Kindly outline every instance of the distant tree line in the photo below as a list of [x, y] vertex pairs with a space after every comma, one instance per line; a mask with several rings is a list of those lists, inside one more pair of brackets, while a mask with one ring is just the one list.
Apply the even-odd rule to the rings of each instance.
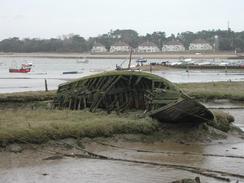
[[28, 38], [24, 39], [20, 39], [17, 37], [10, 38], [0, 41], [0, 52], [88, 52], [92, 47], [95, 42], [101, 43], [108, 49], [116, 42], [121, 40], [127, 43], [131, 46], [135, 48], [140, 44], [146, 41], [154, 42], [161, 49], [162, 45], [171, 40], [178, 40], [182, 42], [187, 49], [191, 42], [196, 39], [203, 39], [216, 46], [217, 49], [225, 51], [230, 51], [235, 50], [240, 51], [244, 51], [244, 31], [240, 32], [235, 32], [230, 29], [228, 30], [205, 30], [194, 33], [189, 31], [180, 33], [176, 35], [172, 34], [167, 37], [165, 32], [154, 32], [150, 34], [148, 33], [145, 35], [140, 35], [134, 30], [127, 29], [129, 30], [119, 30], [111, 31], [105, 34], [100, 35], [96, 37], [91, 37], [87, 39], [87, 40], [79, 35], [70, 34], [59, 38], [43, 39], [32, 39]]
[[63, 36], [62, 38], [40, 39], [29, 39], [29, 38], [21, 40], [20, 39], [16, 37], [2, 40], [0, 43], [0, 51], [3, 52], [84, 52], [88, 51], [87, 42], [84, 38], [79, 36], [80, 35], [69, 35], [67, 36]]

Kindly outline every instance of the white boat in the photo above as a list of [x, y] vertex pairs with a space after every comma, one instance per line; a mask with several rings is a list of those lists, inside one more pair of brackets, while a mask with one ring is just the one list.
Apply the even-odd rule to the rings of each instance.
[[183, 62], [189, 62], [193, 60], [191, 58], [187, 58], [183, 60], [185, 61]]
[[217, 65], [221, 66], [227, 66], [229, 64], [226, 62], [222, 62]]
[[89, 60], [88, 59], [85, 59], [81, 60], [77, 60], [76, 63], [83, 63], [84, 64], [89, 63]]
[[211, 65], [211, 62], [207, 61], [203, 62], [200, 62], [195, 65], [203, 66], [206, 65]]
[[33, 64], [30, 62], [28, 63], [21, 64], [22, 67], [32, 67]]
[[176, 61], [178, 62], [170, 62], [167, 64], [171, 66], [182, 65], [182, 62], [180, 61]]

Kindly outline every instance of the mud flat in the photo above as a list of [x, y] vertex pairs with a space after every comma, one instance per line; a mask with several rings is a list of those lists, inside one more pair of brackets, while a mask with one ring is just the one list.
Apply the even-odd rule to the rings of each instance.
[[170, 182], [185, 178], [193, 178], [198, 176], [203, 183], [212, 183], [244, 181], [243, 167], [244, 165], [244, 144], [242, 140], [230, 134], [225, 140], [221, 139], [207, 142], [183, 141], [178, 138], [155, 140], [155, 137], [146, 135], [118, 135], [108, 138], [84, 138], [79, 140], [71, 138], [59, 140], [52, 140], [40, 145], [30, 144], [19, 144], [24, 150], [20, 153], [9, 152], [2, 148], [0, 154], [0, 173], [1, 181], [6, 182], [37, 182], [37, 183], [45, 181], [51, 182], [70, 182], [74, 183], [82, 181], [87, 182], [118, 182], [163, 182]]

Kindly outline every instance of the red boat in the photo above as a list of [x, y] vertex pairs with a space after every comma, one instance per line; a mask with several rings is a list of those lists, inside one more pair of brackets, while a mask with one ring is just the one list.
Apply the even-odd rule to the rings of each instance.
[[9, 68], [9, 72], [12, 73], [27, 73], [31, 71], [31, 67], [26, 67], [22, 66], [22, 67], [18, 69], [19, 68]]

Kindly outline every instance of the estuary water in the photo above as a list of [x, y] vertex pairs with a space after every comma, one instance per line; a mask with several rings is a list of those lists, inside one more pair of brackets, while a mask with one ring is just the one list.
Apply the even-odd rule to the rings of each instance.
[[[59, 84], [66, 82], [68, 80], [79, 78], [83, 76], [105, 71], [114, 70], [117, 65], [124, 67], [128, 67], [128, 60], [118, 59], [89, 59], [89, 63], [81, 63], [82, 60], [77, 59], [61, 58], [41, 58], [7, 57], [0, 57], [0, 93], [5, 93], [27, 91], [31, 91], [44, 90], [44, 79], [47, 79], [48, 85], [49, 90], [57, 89]], [[201, 82], [224, 81], [244, 81], [244, 72], [238, 71], [232, 72], [234, 71], [214, 70], [190, 70], [187, 73], [184, 69], [178, 70], [172, 69], [168, 69], [163, 71], [153, 71], [153, 73], [161, 76], [171, 81], [176, 83], [189, 82]], [[32, 69], [30, 73], [9, 73], [8, 68], [20, 67], [23, 63], [32, 63], [33, 65]], [[148, 60], [148, 63], [152, 62], [156, 62], [160, 63], [164, 60]], [[77, 72], [77, 74], [63, 74], [63, 72]], [[136, 60], [132, 60], [132, 65], [136, 64]], [[173, 62], [176, 60], [167, 60]]]
[[[79, 63], [79, 59], [59, 59], [37, 58], [23, 58], [15, 57], [17, 58], [0, 57], [0, 93], [16, 92], [27, 91], [31, 91], [44, 90], [44, 79], [47, 79], [48, 85], [48, 89], [52, 90], [57, 89], [58, 85], [67, 81], [67, 80], [74, 79], [87, 75], [108, 70], [113, 70], [117, 64], [121, 64], [122, 60], [89, 60], [89, 63]], [[31, 72], [27, 73], [9, 73], [8, 68], [20, 67], [23, 63], [31, 63], [33, 64]], [[63, 72], [72, 72], [74, 71], [79, 74], [63, 74]]]

